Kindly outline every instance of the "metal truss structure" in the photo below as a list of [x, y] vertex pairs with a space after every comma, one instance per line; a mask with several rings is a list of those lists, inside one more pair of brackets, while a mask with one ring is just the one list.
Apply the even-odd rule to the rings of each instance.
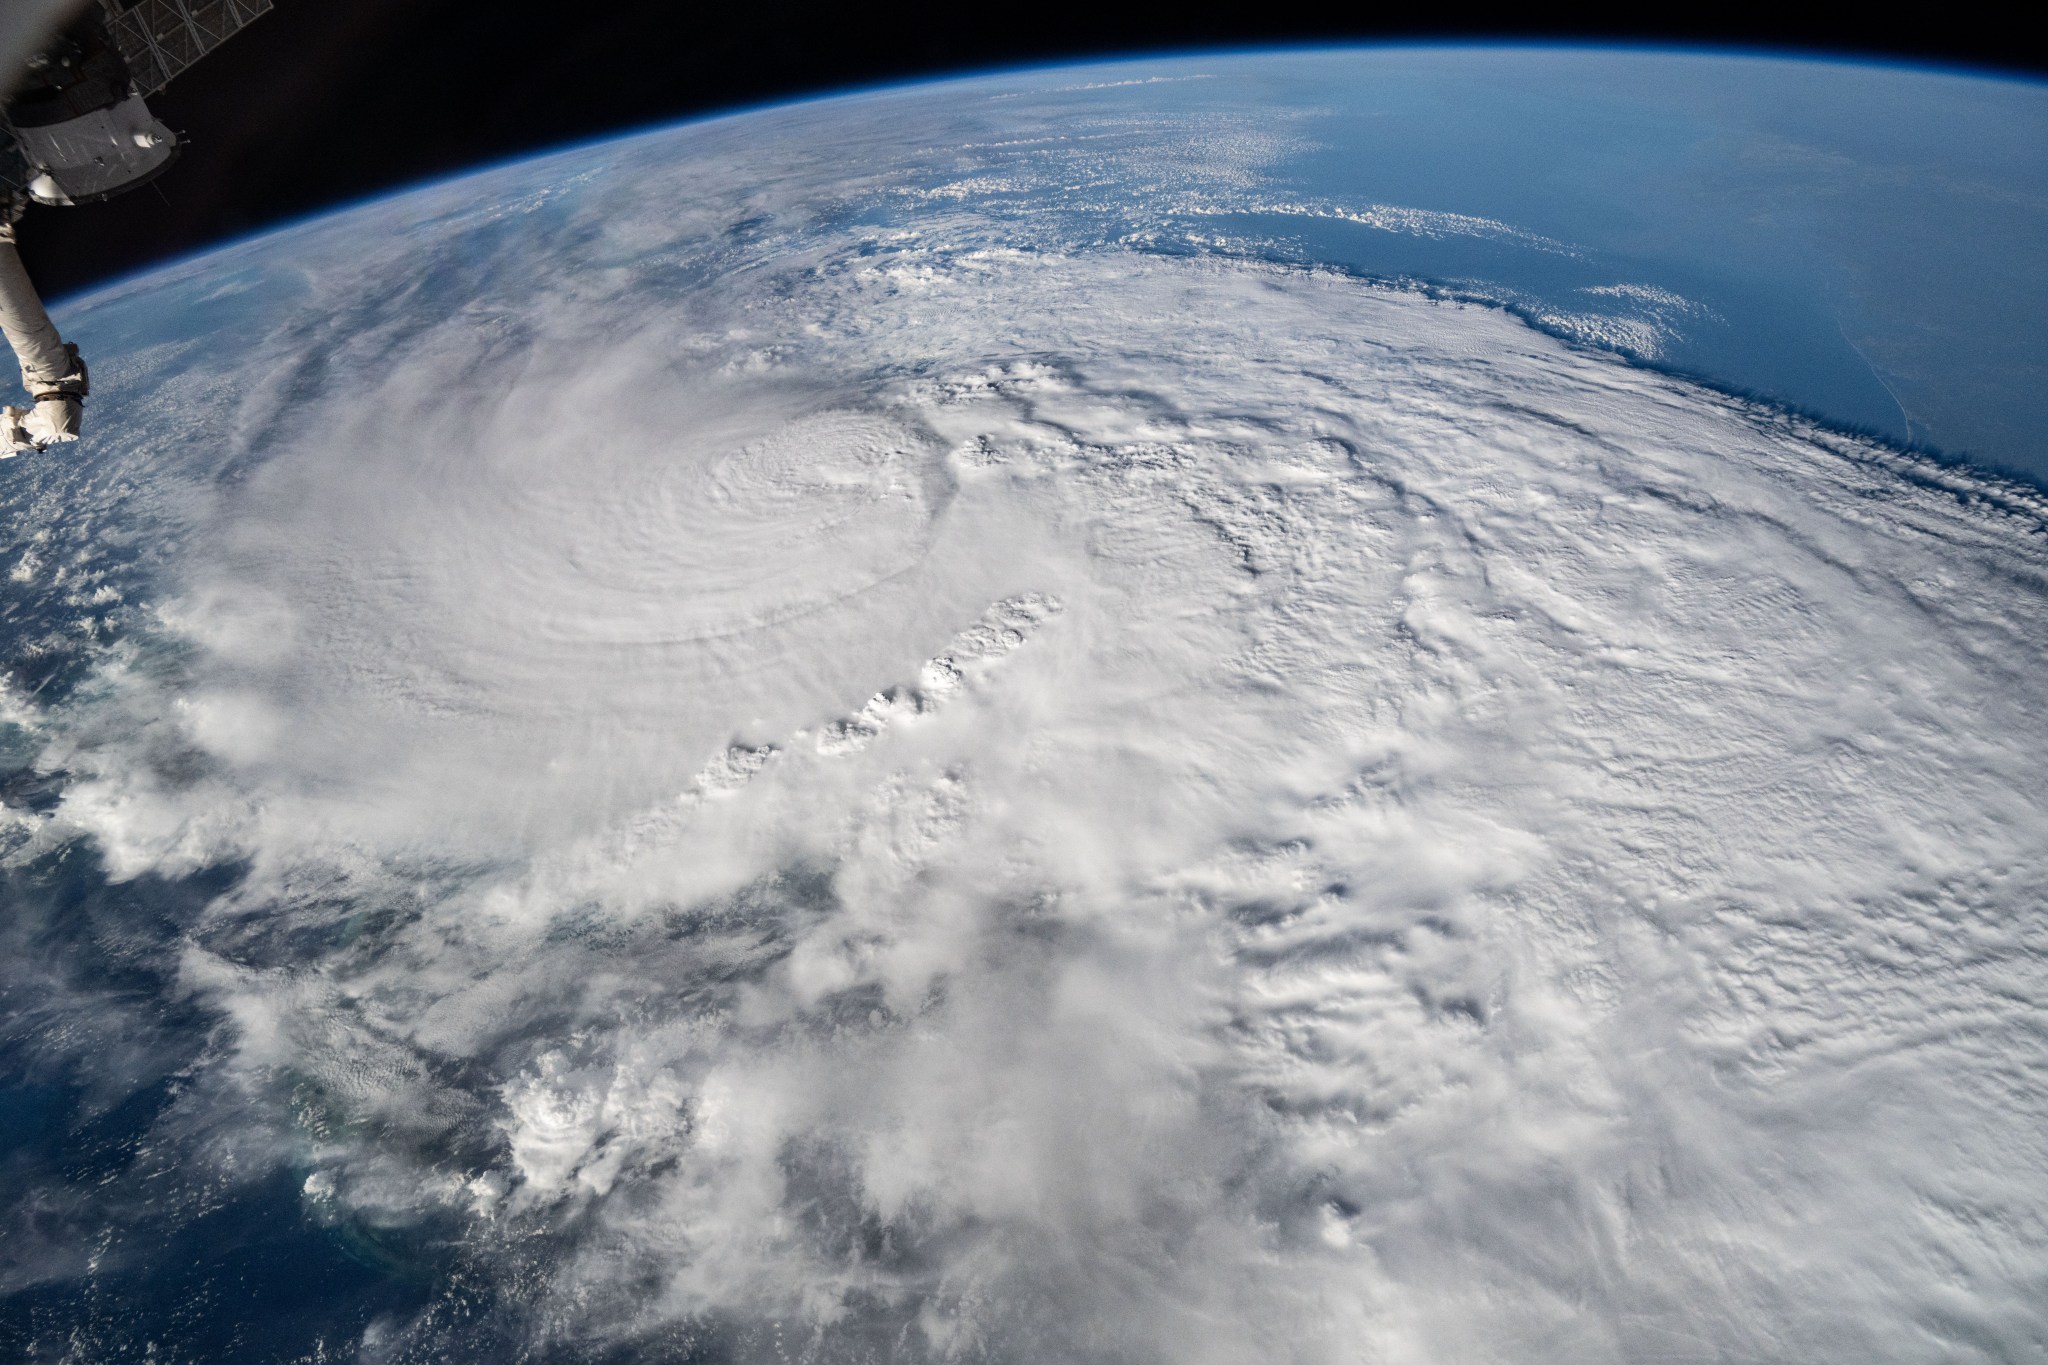
[[273, 0], [101, 0], [112, 35], [134, 78], [137, 92], [145, 96], [153, 94], [248, 24], [271, 10]]

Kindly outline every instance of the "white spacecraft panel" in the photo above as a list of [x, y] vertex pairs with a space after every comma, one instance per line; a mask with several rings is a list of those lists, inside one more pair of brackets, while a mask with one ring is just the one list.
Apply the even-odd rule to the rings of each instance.
[[16, 127], [13, 133], [27, 162], [38, 172], [26, 188], [39, 203], [58, 205], [94, 202], [143, 183], [165, 169], [178, 152], [176, 135], [152, 115], [141, 96], [131, 96], [118, 104], [57, 124]]
[[137, 92], [146, 96], [154, 93], [251, 22], [272, 10], [271, 0], [102, 0], [114, 38], [135, 78]]

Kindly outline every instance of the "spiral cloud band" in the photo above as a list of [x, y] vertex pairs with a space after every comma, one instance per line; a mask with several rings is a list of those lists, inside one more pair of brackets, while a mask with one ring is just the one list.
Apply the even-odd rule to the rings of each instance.
[[[541, 1355], [622, 1346], [741, 1360], [1266, 1361], [2018, 1360], [2048, 1349], [2048, 1054], [2042, 1047], [2048, 881], [2048, 547], [2038, 500], [1548, 336], [1500, 310], [1239, 257], [1048, 243], [978, 201], [925, 234], [840, 222], [756, 169], [725, 188], [697, 162], [687, 210], [564, 209], [522, 181], [486, 216], [414, 208], [404, 286], [375, 259], [354, 272], [183, 283], [200, 307], [253, 315], [238, 389], [150, 352], [161, 400], [230, 432], [47, 489], [83, 511], [39, 548], [15, 546], [16, 581], [118, 626], [80, 581], [134, 605], [63, 702], [8, 701], [67, 777], [52, 813], [15, 832], [17, 860], [82, 837], [122, 885], [237, 869], [163, 948], [180, 997], [215, 1024], [151, 1138], [159, 1161], [231, 1188], [286, 1172], [308, 1216], [396, 1243], [427, 1228], [463, 1267], [420, 1313], [373, 1322], [363, 1359], [445, 1359], [485, 1318]], [[117, 563], [89, 537], [119, 509], [163, 530]], [[538, 235], [580, 268], [508, 281]]]

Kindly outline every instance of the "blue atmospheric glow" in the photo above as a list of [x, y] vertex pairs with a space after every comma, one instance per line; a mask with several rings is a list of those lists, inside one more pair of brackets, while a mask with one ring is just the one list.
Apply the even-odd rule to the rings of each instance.
[[[1534, 319], [1571, 317], [1585, 340], [1886, 438], [2040, 480], [2048, 477], [2048, 394], [2038, 363], [2048, 341], [2048, 84], [1888, 62], [1804, 59], [1793, 54], [1518, 46], [1379, 47], [1203, 54], [1006, 72], [875, 88], [745, 110], [545, 154], [570, 159], [642, 138], [843, 100], [971, 98], [979, 90], [1043, 88], [1089, 77], [1107, 108], [1260, 110], [1309, 145], [1270, 171], [1266, 188], [1337, 204], [1385, 204], [1489, 218], [1572, 248], [1542, 251], [1517, 240], [1414, 236], [1336, 220], [1237, 213], [1218, 225], [1267, 240], [1275, 253], [1372, 275], [1421, 279], [1514, 307]], [[1583, 326], [1616, 298], [1616, 286], [1683, 299], [1658, 318], [1654, 347], [1631, 346], [1628, 326], [1608, 334]], [[1110, 82], [1197, 73], [1206, 81], [1129, 85]]]

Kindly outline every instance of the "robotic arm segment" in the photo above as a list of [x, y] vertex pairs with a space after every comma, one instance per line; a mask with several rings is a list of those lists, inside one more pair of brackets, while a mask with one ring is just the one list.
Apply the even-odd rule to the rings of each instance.
[[[272, 8], [268, 0], [0, 0], [0, 159], [0, 327], [19, 360], [31, 407], [0, 407], [0, 458], [77, 439], [89, 378], [76, 346], [62, 341], [17, 253], [13, 224], [30, 202], [60, 206], [89, 203], [131, 190], [164, 171], [178, 153], [178, 138], [150, 113], [144, 99]], [[75, 16], [16, 67], [16, 53], [25, 34], [68, 11]]]
[[83, 400], [89, 392], [89, 376], [76, 346], [63, 341], [24, 268], [16, 248], [13, 224], [0, 224], [0, 327], [20, 361], [23, 385], [32, 398], [33, 407], [0, 407], [0, 458], [79, 439]]

